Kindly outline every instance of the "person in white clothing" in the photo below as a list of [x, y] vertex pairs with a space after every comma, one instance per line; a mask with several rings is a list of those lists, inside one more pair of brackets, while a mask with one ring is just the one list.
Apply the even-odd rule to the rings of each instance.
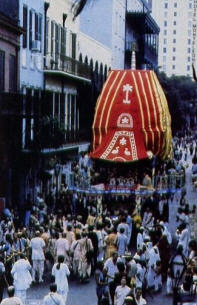
[[189, 241], [190, 238], [188, 229], [186, 228], [186, 224], [184, 223], [180, 225], [176, 233], [176, 235], [178, 239], [178, 243], [177, 248], [181, 245], [183, 248], [183, 256], [184, 254], [187, 258], [188, 253], [188, 249]]
[[56, 242], [55, 245], [55, 250], [56, 258], [61, 255], [65, 257], [66, 259], [66, 261], [68, 261], [68, 257], [69, 245], [68, 240], [66, 238], [66, 233], [64, 233], [66, 232], [62, 233], [62, 237], [59, 237]]
[[115, 293], [114, 304], [115, 305], [123, 305], [124, 303], [125, 297], [129, 294], [130, 290], [130, 287], [126, 285], [126, 278], [124, 277], [122, 277], [121, 281], [121, 285], [116, 287]]
[[27, 290], [30, 286], [32, 282], [32, 278], [30, 273], [31, 267], [31, 266], [28, 260], [24, 258], [24, 254], [20, 254], [20, 259], [15, 262], [12, 268], [11, 273], [13, 277], [14, 281], [13, 282], [15, 290], [15, 296], [20, 297], [23, 302], [24, 304], [26, 299], [26, 294]]
[[40, 282], [43, 282], [44, 263], [45, 258], [44, 253], [45, 244], [44, 240], [40, 237], [40, 232], [38, 231], [36, 231], [35, 236], [37, 237], [32, 238], [30, 244], [30, 246], [32, 250], [32, 260], [33, 264], [32, 275], [33, 280], [35, 283], [36, 273], [37, 271], [39, 283]]
[[1, 305], [23, 305], [23, 303], [19, 297], [14, 296], [15, 290], [13, 286], [9, 286], [7, 290], [8, 296], [8, 297], [2, 300]]
[[142, 297], [142, 291], [141, 287], [136, 287], [135, 294], [135, 300], [137, 304], [138, 305], [145, 305], [147, 304], [146, 300]]
[[50, 286], [50, 292], [45, 296], [43, 301], [43, 305], [65, 305], [64, 301], [61, 295], [57, 293], [57, 285], [54, 283], [53, 282]]
[[58, 256], [58, 263], [55, 263], [52, 269], [52, 274], [55, 278], [55, 282], [57, 286], [57, 291], [63, 298], [65, 304], [66, 304], [68, 291], [68, 282], [67, 278], [70, 274], [67, 264], [64, 263], [64, 256]]

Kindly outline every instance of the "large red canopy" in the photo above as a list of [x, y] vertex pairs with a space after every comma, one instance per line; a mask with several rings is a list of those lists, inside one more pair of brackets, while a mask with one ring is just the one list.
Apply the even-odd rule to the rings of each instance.
[[93, 150], [90, 157], [111, 161], [124, 162], [135, 161], [156, 155], [164, 159], [171, 157], [172, 148], [171, 125], [171, 120], [165, 95], [156, 75], [153, 71], [130, 70], [112, 70], [109, 74], [101, 93], [97, 101], [93, 126]]

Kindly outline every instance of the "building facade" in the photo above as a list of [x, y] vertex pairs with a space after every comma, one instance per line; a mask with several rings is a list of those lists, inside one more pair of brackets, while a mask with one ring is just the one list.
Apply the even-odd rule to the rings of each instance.
[[128, 69], [131, 67], [131, 56], [133, 49], [136, 53], [136, 69], [156, 69], [158, 64], [158, 46], [159, 32], [160, 30], [157, 24], [150, 14], [150, 7], [147, 1], [143, 0], [127, 0], [126, 17], [126, 26], [125, 49], [125, 68]]
[[164, 72], [169, 76], [173, 75], [177, 75], [192, 76], [192, 70], [191, 66], [192, 60], [192, 29], [193, 11], [193, 7], [194, 1], [190, 0], [152, 0], [152, 15], [158, 24], [160, 28], [159, 45], [159, 64], [160, 70]]
[[0, 182], [0, 202], [4, 201], [7, 205], [11, 205], [12, 201], [12, 196], [11, 198], [12, 191], [16, 186], [14, 182], [14, 165], [18, 156], [17, 154], [20, 146], [20, 120], [18, 114], [18, 107], [20, 104], [20, 99], [18, 95], [19, 85], [19, 65], [20, 35], [24, 33], [23, 29], [18, 26], [19, 12], [19, 2], [15, 0], [2, 0], [0, 3], [0, 157], [1, 161], [0, 168]]
[[[111, 1], [99, 0], [101, 1], [96, 1], [87, 5], [81, 14], [80, 19], [80, 31], [84, 34], [90, 37], [104, 46], [110, 50], [111, 54], [111, 69], [124, 69], [124, 61], [125, 39], [125, 19], [126, 1], [119, 0], [115, 0]], [[104, 62], [99, 62], [98, 61], [98, 65], [103, 64], [104, 66]], [[102, 60], [104, 61], [104, 56]]]

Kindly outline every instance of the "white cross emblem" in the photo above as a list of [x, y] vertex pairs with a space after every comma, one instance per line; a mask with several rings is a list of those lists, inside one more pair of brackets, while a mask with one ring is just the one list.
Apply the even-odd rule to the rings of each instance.
[[126, 97], [123, 101], [124, 104], [130, 104], [131, 102], [131, 100], [129, 100], [129, 92], [132, 92], [133, 90], [133, 86], [132, 86], [128, 84], [124, 85], [123, 86], [123, 92], [126, 92]]

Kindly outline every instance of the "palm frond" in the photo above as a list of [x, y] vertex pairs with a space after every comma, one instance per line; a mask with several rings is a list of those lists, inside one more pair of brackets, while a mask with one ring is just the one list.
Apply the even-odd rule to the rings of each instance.
[[74, 19], [81, 13], [88, 1], [89, 0], [77, 0], [73, 3], [72, 8], [74, 14], [74, 18], [72, 19]]

